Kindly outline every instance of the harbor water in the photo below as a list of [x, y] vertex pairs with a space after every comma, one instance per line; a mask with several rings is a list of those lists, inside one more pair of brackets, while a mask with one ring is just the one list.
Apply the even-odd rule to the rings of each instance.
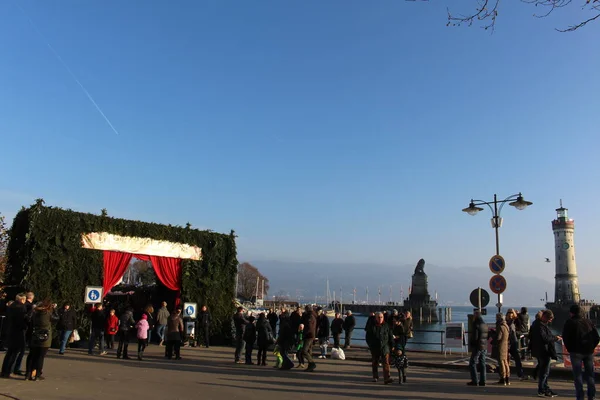
[[[468, 329], [468, 315], [473, 313], [473, 307], [467, 306], [457, 306], [452, 308], [451, 321], [440, 321], [436, 323], [419, 323], [415, 318], [414, 323], [414, 337], [408, 341], [407, 348], [414, 350], [443, 351], [442, 344], [447, 322], [456, 323], [463, 323], [465, 331]], [[356, 327], [352, 336], [354, 345], [362, 346], [366, 345], [364, 327], [367, 321], [368, 316], [362, 315], [355, 315], [356, 321]], [[496, 309], [488, 307], [488, 315], [483, 316], [484, 321], [490, 325], [494, 325], [495, 321]], [[533, 322], [535, 315], [543, 307], [528, 307], [528, 312], [531, 322]], [[553, 327], [553, 331], [560, 332], [563, 327]], [[502, 311], [505, 313], [509, 308], [503, 307]], [[384, 312], [386, 310], [385, 306], [381, 306]], [[519, 311], [520, 307], [514, 309]]]

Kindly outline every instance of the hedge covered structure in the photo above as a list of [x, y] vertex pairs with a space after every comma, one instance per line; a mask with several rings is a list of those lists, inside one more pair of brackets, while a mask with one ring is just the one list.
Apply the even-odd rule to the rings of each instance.
[[182, 260], [182, 301], [208, 305], [213, 315], [213, 334], [226, 337], [231, 336], [230, 320], [233, 310], [234, 290], [237, 267], [235, 236], [233, 230], [229, 235], [192, 229], [190, 225], [183, 227], [114, 218], [108, 216], [104, 210], [98, 215], [44, 206], [44, 201], [40, 199], [31, 207], [22, 209], [14, 219], [8, 246], [8, 263], [5, 275], [7, 284], [20, 286], [25, 290], [34, 291], [37, 299], [50, 298], [58, 304], [68, 301], [78, 310], [84, 310], [83, 298], [85, 286], [95, 285], [102, 286], [103, 265], [103, 251], [82, 248], [82, 233], [105, 232], [122, 236], [148, 238], [192, 245], [202, 248], [202, 261]]

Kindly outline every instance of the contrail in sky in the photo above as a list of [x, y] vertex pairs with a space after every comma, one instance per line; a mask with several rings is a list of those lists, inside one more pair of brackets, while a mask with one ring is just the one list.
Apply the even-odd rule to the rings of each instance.
[[37, 27], [34, 22], [27, 14], [23, 8], [15, 1], [15, 5], [20, 9], [23, 14], [29, 21], [31, 25], [50, 50], [71, 76], [81, 89], [87, 97], [115, 134], [119, 135], [119, 133], [88, 91], [79, 80], [71, 69], [59, 54], [53, 47], [42, 33]]

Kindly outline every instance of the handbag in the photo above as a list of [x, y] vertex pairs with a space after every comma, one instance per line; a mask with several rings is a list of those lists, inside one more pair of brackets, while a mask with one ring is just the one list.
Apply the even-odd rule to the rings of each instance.
[[49, 338], [49, 330], [45, 329], [38, 329], [34, 328], [32, 334], [32, 345], [35, 346], [39, 346]]

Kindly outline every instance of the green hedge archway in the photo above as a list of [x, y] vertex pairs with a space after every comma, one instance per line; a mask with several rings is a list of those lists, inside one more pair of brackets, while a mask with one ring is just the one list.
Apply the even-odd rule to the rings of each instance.
[[234, 296], [235, 277], [238, 265], [234, 231], [224, 234], [193, 229], [188, 223], [185, 227], [166, 225], [108, 217], [105, 209], [98, 215], [45, 206], [43, 199], [38, 199], [35, 204], [20, 211], [13, 221], [8, 248], [8, 262], [5, 278], [7, 284], [19, 286], [25, 290], [34, 291], [38, 299], [50, 298], [57, 303], [70, 302], [80, 313], [81, 326], [88, 325], [83, 316], [84, 304], [83, 300], [85, 285], [102, 285], [102, 251], [83, 249], [81, 242], [81, 234], [93, 232], [106, 232], [123, 236], [141, 237], [187, 244], [200, 247], [203, 254], [202, 261], [182, 260], [182, 301], [208, 305], [213, 317], [213, 334], [228, 339], [231, 335], [230, 319], [234, 309]]

